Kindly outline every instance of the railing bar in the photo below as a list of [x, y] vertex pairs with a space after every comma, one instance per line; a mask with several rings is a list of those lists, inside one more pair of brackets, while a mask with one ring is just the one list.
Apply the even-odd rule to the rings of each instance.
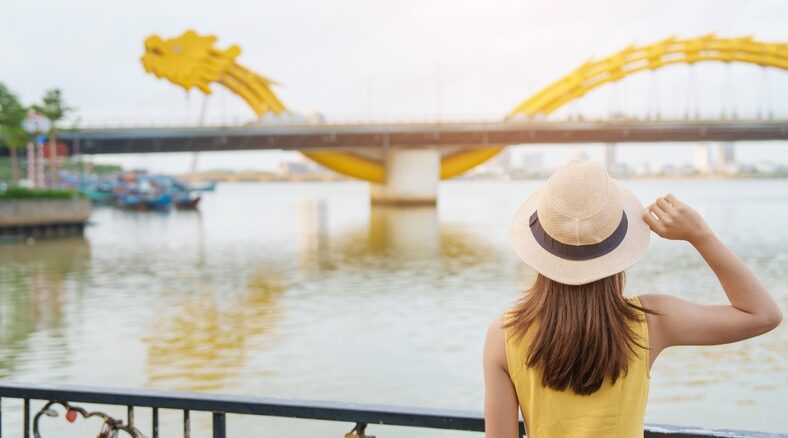
[[152, 438], [158, 438], [159, 436], [159, 408], [155, 407], [153, 408], [152, 409]]
[[30, 438], [30, 399], [26, 398], [24, 400], [24, 421], [23, 419], [24, 435], [23, 433], [24, 438]]
[[133, 427], [134, 425], [134, 406], [132, 405], [128, 405], [127, 408], [127, 423], [129, 427]]
[[[121, 390], [70, 385], [37, 385], [0, 382], [0, 397], [25, 400], [26, 410], [26, 437], [30, 436], [30, 400], [67, 400], [74, 402], [179, 410], [184, 411], [185, 421], [184, 428], [187, 435], [189, 411], [232, 413], [346, 422], [362, 422], [398, 426], [475, 431], [484, 431], [484, 419], [480, 412], [379, 405], [242, 396], [214, 394], [202, 394], [141, 390]], [[775, 438], [785, 436], [780, 434], [742, 431], [718, 431], [705, 429], [653, 424], [646, 424], [644, 436], [713, 436]]]
[[188, 410], [183, 410], [183, 437], [186, 438], [190, 438], [190, 411]]
[[213, 438], [226, 438], [226, 431], [225, 414], [222, 412], [213, 412]]

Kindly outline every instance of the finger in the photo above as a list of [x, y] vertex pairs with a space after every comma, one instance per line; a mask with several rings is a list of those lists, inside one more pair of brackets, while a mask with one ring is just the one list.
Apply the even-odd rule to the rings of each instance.
[[668, 201], [665, 197], [658, 197], [656, 201], [657, 206], [663, 211], [667, 213], [671, 212], [673, 205], [670, 203]]
[[669, 218], [666, 212], [659, 207], [656, 203], [649, 205], [649, 208], [652, 213], [653, 212], [657, 219], [658, 220], [663, 223], [667, 220], [669, 220]]
[[668, 202], [674, 206], [680, 205], [682, 204], [680, 200], [675, 197], [672, 193], [668, 193], [665, 197], [665, 198]]
[[659, 235], [661, 235], [664, 229], [662, 224], [656, 219], [649, 208], [646, 208], [644, 211], [643, 218], [652, 231], [653, 231]]

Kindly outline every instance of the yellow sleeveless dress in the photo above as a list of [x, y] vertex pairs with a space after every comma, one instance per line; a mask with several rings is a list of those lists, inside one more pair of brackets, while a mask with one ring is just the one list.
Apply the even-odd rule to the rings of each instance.
[[[644, 437], [644, 419], [650, 381], [648, 351], [638, 348], [638, 354], [632, 358], [626, 375], [618, 378], [615, 384], [611, 384], [609, 378], [596, 393], [586, 396], [578, 395], [570, 390], [558, 391], [542, 386], [542, 371], [526, 366], [525, 360], [529, 346], [534, 334], [530, 328], [522, 339], [515, 339], [508, 327], [505, 331], [505, 344], [508, 368], [511, 379], [514, 384], [529, 438], [623, 438]], [[634, 325], [641, 345], [648, 346], [648, 332], [645, 315], [639, 311], [642, 321]], [[634, 296], [633, 303], [640, 306], [640, 301]]]

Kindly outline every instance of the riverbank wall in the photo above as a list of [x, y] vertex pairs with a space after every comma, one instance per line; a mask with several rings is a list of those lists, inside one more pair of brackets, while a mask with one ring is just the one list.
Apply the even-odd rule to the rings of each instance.
[[20, 200], [0, 200], [0, 237], [59, 237], [73, 235], [81, 235], [92, 211], [91, 202], [87, 199], [22, 199]]

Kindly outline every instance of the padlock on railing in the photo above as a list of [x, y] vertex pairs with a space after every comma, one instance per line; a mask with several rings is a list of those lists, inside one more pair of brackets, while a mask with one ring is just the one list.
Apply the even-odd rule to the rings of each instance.
[[89, 412], [82, 408], [72, 405], [65, 401], [53, 400], [44, 405], [40, 411], [33, 417], [33, 434], [34, 438], [41, 438], [39, 427], [39, 421], [43, 416], [52, 417], [58, 417], [58, 413], [53, 407], [56, 405], [62, 406], [65, 410], [65, 419], [70, 423], [74, 423], [77, 419], [79, 414], [84, 419], [95, 417], [99, 417], [103, 422], [97, 438], [118, 438], [119, 432], [123, 432], [132, 438], [146, 438], [136, 427], [131, 424], [125, 424], [122, 420], [114, 418], [102, 412]]
[[375, 438], [375, 436], [365, 434], [365, 430], [367, 426], [367, 423], [361, 422], [357, 422], [353, 429], [349, 432], [344, 435], [344, 438]]

